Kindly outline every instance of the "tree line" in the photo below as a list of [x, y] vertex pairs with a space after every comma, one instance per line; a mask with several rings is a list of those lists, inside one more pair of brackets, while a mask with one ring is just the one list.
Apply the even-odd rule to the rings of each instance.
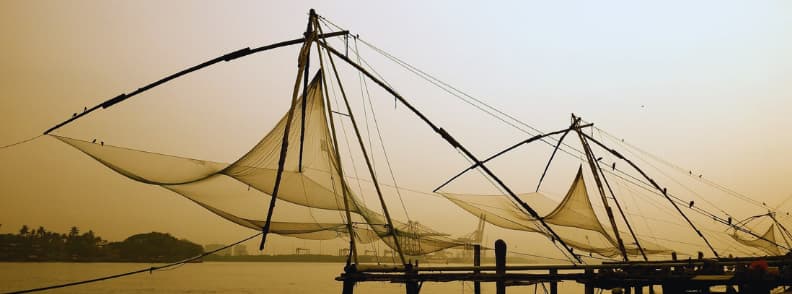
[[49, 231], [42, 227], [32, 229], [25, 225], [20, 228], [17, 234], [0, 234], [0, 261], [64, 261], [87, 262], [112, 261], [133, 262], [171, 262], [184, 259], [198, 255], [203, 252], [202, 246], [184, 239], [180, 240], [166, 233], [153, 232], [133, 235], [120, 242], [110, 242], [103, 239], [90, 230], [83, 233], [76, 227], [72, 227], [68, 233], [60, 233]]

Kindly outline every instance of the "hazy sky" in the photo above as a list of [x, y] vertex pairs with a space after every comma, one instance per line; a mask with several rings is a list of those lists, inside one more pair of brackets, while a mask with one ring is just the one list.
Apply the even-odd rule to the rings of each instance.
[[[572, 112], [653, 153], [773, 206], [791, 195], [792, 135], [784, 128], [792, 124], [792, 4], [787, 1], [667, 1], [652, 4], [623, 1], [504, 2], [416, 1], [373, 2], [369, 1], [226, 1], [222, 2], [186, 1], [1, 1], [0, 14], [0, 146], [37, 135], [76, 112], [197, 63], [245, 47], [253, 47], [301, 37], [309, 8], [395, 55], [534, 126], [547, 130], [565, 128]], [[231, 162], [258, 141], [287, 109], [296, 67], [296, 46], [216, 66], [80, 120], [57, 133], [84, 139], [98, 138], [111, 144], [211, 160]], [[16, 231], [23, 223], [63, 231], [75, 224], [114, 241], [137, 232], [166, 231], [201, 243], [234, 241], [252, 232], [232, 224], [168, 191], [127, 180], [57, 140], [45, 137], [24, 145], [0, 150], [0, 232]], [[482, 157], [521, 139], [520, 134], [453, 99], [418, 85], [392, 65], [383, 65], [380, 72], [429, 116], [447, 126]], [[396, 169], [420, 186], [433, 187], [466, 164], [456, 161], [440, 173], [418, 178], [410, 173], [433, 154], [409, 156], [411, 151], [421, 149], [421, 142], [395, 137], [392, 148], [405, 150]], [[437, 139], [417, 122], [401, 126], [398, 117], [414, 119], [403, 108], [393, 109], [391, 96], [378, 95], [387, 126], [415, 131], [421, 139]], [[718, 199], [726, 209], [739, 211], [745, 204], [730, 198]], [[303, 241], [281, 238], [283, 251]], [[566, 170], [560, 177], [570, 180], [574, 170]], [[520, 188], [525, 191], [536, 185], [533, 179]], [[744, 213], [762, 212], [754, 207]], [[444, 146], [437, 141], [426, 144]]]

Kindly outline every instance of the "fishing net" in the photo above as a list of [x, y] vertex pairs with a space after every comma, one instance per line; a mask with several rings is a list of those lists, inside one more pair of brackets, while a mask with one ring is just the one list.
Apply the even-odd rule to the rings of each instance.
[[771, 224], [765, 233], [760, 238], [748, 239], [741, 236], [735, 231], [731, 236], [737, 241], [741, 244], [759, 249], [767, 253], [768, 254], [776, 256], [781, 254], [778, 248], [775, 235], [775, 224]]
[[[340, 162], [333, 144], [321, 81], [323, 75], [317, 74], [308, 85], [304, 100], [297, 98], [288, 133], [288, 143], [283, 172], [277, 197], [279, 201], [273, 215], [270, 232], [293, 237], [322, 240], [337, 238], [349, 238], [350, 233], [347, 225], [350, 221], [354, 224], [352, 233], [358, 242], [366, 243], [380, 240], [392, 248], [397, 248], [393, 236], [395, 234], [405, 255], [422, 255], [448, 248], [464, 245], [464, 243], [414, 221], [402, 222], [394, 220], [391, 228], [384, 215], [366, 207], [350, 188], [342, 176]], [[128, 178], [143, 183], [160, 186], [181, 195], [221, 217], [244, 227], [260, 230], [264, 224], [263, 217], [271, 199], [275, 185], [283, 139], [289, 117], [285, 114], [269, 133], [248, 152], [235, 162], [228, 164], [161, 154], [96, 143], [60, 136], [54, 136]], [[348, 220], [343, 212], [346, 208], [345, 197], [353, 219]]]
[[[562, 201], [558, 203], [541, 193], [529, 193], [516, 195], [535, 210], [556, 234], [568, 245], [576, 249], [609, 257], [620, 256], [621, 252], [615, 240], [604, 228], [598, 219], [590, 202], [582, 172], [579, 168], [576, 177]], [[502, 228], [539, 233], [553, 237], [537, 220], [525, 212], [506, 195], [487, 195], [440, 193], [452, 202], [474, 215], [481, 216], [487, 222]], [[670, 253], [670, 250], [659, 245], [645, 240], [639, 239], [640, 244], [646, 254], [652, 254]], [[628, 255], [639, 255], [640, 251], [635, 243], [624, 242]]]

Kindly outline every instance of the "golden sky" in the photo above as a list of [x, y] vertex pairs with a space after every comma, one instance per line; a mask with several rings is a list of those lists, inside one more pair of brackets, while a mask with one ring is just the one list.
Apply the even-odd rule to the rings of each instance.
[[[0, 16], [0, 146], [37, 135], [72, 114], [177, 71], [234, 50], [299, 38], [304, 30], [309, 8], [404, 60], [542, 130], [564, 129], [572, 112], [639, 147], [774, 207], [792, 195], [791, 134], [784, 128], [792, 124], [792, 4], [787, 1], [666, 1], [650, 4], [624, 1], [504, 2], [486, 4], [479, 2], [259, 1], [68, 1], [1, 1]], [[101, 110], [61, 130], [57, 134], [169, 154], [229, 162], [240, 156], [264, 135], [288, 108], [298, 47], [290, 47], [215, 66], [108, 109]], [[63, 231], [75, 224], [114, 241], [144, 231], [164, 231], [201, 243], [234, 241], [253, 232], [225, 221], [171, 192], [128, 180], [55, 139], [47, 137], [0, 151], [0, 232], [16, 231], [23, 223]], [[427, 191], [467, 164], [401, 107], [393, 108], [393, 99], [380, 91], [375, 98], [383, 111], [383, 124], [394, 132], [389, 146], [394, 152], [397, 175]], [[399, 68], [382, 62], [381, 72], [403, 94], [483, 157], [522, 139], [523, 135], [418, 81]], [[533, 190], [536, 164], [544, 165], [546, 147], [530, 163], [505, 162], [500, 170], [522, 191]], [[763, 211], [721, 194], [709, 199], [744, 217]], [[562, 194], [575, 169], [559, 170], [556, 190]], [[414, 171], [435, 159], [439, 172], [417, 177]], [[303, 242], [277, 237], [276, 248], [285, 250]], [[417, 198], [416, 210], [442, 202]], [[459, 234], [473, 230], [439, 222]], [[520, 172], [527, 164], [534, 168], [528, 181]], [[448, 203], [449, 215], [467, 216]], [[421, 151], [424, 143], [443, 155]]]

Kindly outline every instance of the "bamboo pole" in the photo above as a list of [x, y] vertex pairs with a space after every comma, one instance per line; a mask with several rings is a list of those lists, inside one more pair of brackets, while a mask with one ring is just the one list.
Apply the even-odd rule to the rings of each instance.
[[[622, 239], [611, 208], [607, 200], [603, 186], [603, 184], [598, 171], [595, 165], [596, 158], [594, 158], [591, 149], [580, 128], [574, 128], [575, 132], [578, 134], [586, 156], [587, 162], [594, 178], [602, 202], [607, 214], [608, 218], [617, 241], [617, 244], [622, 254], [624, 261], [630, 261]], [[576, 126], [579, 124], [579, 120], [573, 113], [572, 117], [573, 125]]]
[[[253, 54], [287, 46], [305, 43], [306, 38], [300, 38], [281, 42], [263, 46], [252, 49], [248, 47], [223, 55], [191, 67], [170, 75], [161, 79], [146, 85], [128, 94], [124, 93], [116, 96], [90, 108], [46, 130], [43, 134], [46, 135], [92, 112], [101, 108], [105, 109], [168, 82], [175, 79], [199, 70], [213, 65], [222, 61], [229, 62], [233, 60]], [[316, 36], [321, 39], [345, 35], [348, 35], [348, 31], [340, 31]]]
[[[360, 132], [345, 91], [342, 84], [332, 56], [328, 54], [328, 59], [337, 81], [350, 119], [360, 147], [362, 152], [373, 183], [388, 225], [388, 229], [392, 236], [394, 241], [394, 246], [398, 252], [400, 259], [403, 264], [407, 262], [397, 236], [397, 230], [393, 223], [390, 213], [384, 200], [383, 194], [367, 151]], [[322, 32], [321, 26], [317, 26], [320, 32]], [[326, 48], [329, 48], [325, 45]]]
[[[312, 35], [306, 37], [303, 46], [300, 51], [298, 61], [298, 72], [293, 91], [291, 105], [288, 113], [283, 136], [275, 181], [272, 192], [265, 223], [262, 229], [262, 238], [259, 246], [259, 250], [263, 250], [270, 227], [271, 221], [283, 175], [289, 142], [288, 138], [290, 129], [296, 106], [298, 93], [300, 84], [300, 80], [304, 72], [306, 64], [305, 59], [309, 53]], [[316, 15], [312, 13], [309, 19], [309, 25]]]
[[350, 248], [350, 257], [347, 261], [347, 267], [353, 260], [355, 264], [359, 263], [355, 240], [355, 232], [349, 204], [350, 200], [349, 190], [345, 180], [343, 169], [340, 159], [339, 147], [337, 135], [337, 131], [332, 113], [334, 113], [331, 108], [327, 84], [324, 73], [325, 68], [323, 56], [321, 50], [317, 49], [320, 62], [320, 69], [323, 74], [323, 86], [326, 115], [329, 122], [332, 134], [332, 139], [335, 158], [336, 159], [334, 163], [340, 178], [341, 187], [344, 206], [344, 210], [347, 222], [346, 224], [350, 240], [349, 244]]

